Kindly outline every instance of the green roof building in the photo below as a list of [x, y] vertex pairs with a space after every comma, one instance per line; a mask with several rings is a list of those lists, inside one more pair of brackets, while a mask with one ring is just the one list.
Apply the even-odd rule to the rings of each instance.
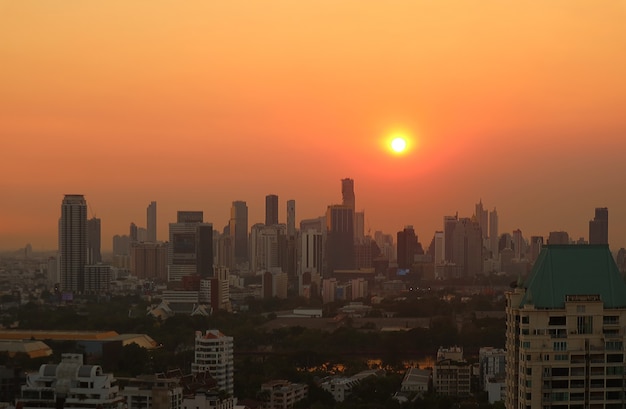
[[624, 358], [626, 318], [626, 286], [607, 245], [548, 245], [543, 248], [531, 273], [524, 283], [507, 294], [507, 361], [506, 365], [507, 409], [546, 408], [626, 408]]

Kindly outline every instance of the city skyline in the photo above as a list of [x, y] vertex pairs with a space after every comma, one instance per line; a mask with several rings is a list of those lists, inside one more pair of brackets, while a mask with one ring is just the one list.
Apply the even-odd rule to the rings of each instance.
[[[229, 223], [231, 202], [243, 200], [249, 207], [248, 227], [264, 220], [264, 198], [271, 193], [279, 197], [279, 221], [286, 224], [286, 200], [296, 200], [298, 221], [323, 215], [328, 205], [341, 204], [340, 179], [355, 180], [356, 212], [365, 211], [365, 231], [381, 230], [392, 235], [411, 224], [424, 246], [442, 225], [443, 215], [470, 216], [481, 198], [486, 210], [498, 209], [500, 233], [521, 229], [525, 237], [547, 236], [550, 231], [566, 230], [572, 239], [586, 237], [595, 207], [610, 209], [609, 243], [614, 251], [626, 244], [626, 199], [620, 176], [625, 173], [626, 123], [622, 110], [626, 96], [626, 5], [621, 2], [600, 5], [579, 0], [509, 4], [488, 0], [475, 5], [457, 0], [369, 3], [354, 0], [278, 2], [271, 5], [240, 2], [131, 3], [113, 0], [105, 5], [70, 2], [7, 2], [0, 5], [0, 56], [4, 74], [0, 79], [0, 175], [0, 250], [15, 250], [31, 243], [36, 251], [57, 249], [58, 204], [65, 194], [83, 194], [89, 205], [87, 217], [101, 219], [102, 250], [110, 249], [113, 234], [126, 234], [131, 222], [146, 228], [146, 205], [158, 201], [158, 238], [162, 241], [178, 210], [201, 210], [218, 231]], [[409, 141], [407, 153], [394, 155], [386, 144], [399, 132]]]

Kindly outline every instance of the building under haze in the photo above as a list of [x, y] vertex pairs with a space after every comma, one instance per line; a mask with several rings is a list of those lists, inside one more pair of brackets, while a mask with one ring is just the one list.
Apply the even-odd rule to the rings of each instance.
[[157, 201], [152, 201], [148, 206], [146, 211], [147, 215], [147, 242], [157, 243]]
[[65, 196], [62, 202], [61, 209], [61, 217], [59, 223], [59, 246], [61, 290], [72, 292], [84, 292], [84, 280], [85, 266], [88, 262], [87, 231], [87, 203], [83, 195], [74, 195], [70, 194]]
[[626, 287], [607, 245], [548, 245], [543, 248], [528, 279], [506, 295], [506, 409], [543, 408], [624, 408], [625, 345], [626, 341]]
[[265, 225], [270, 226], [278, 224], [279, 217], [278, 216], [278, 196], [273, 194], [265, 196]]
[[296, 237], [296, 204], [295, 200], [288, 200], [287, 203], [287, 233], [289, 237]]
[[355, 264], [354, 249], [354, 210], [348, 206], [342, 205], [332, 205], [327, 207], [326, 219], [327, 227], [326, 250], [326, 270], [323, 277], [330, 277], [335, 270], [346, 270], [353, 269]]
[[231, 209], [231, 215], [229, 225], [229, 233], [232, 239], [233, 253], [233, 262], [238, 265], [248, 263], [248, 208], [245, 201], [233, 201]]
[[410, 269], [415, 261], [415, 255], [418, 254], [418, 239], [412, 226], [409, 225], [397, 233], [397, 261], [399, 269]]
[[608, 244], [608, 208], [604, 207], [605, 208], [595, 208], [595, 215], [594, 219], [589, 222], [589, 244]]
[[101, 220], [98, 218], [93, 217], [93, 218], [87, 220], [87, 248], [88, 246], [87, 263], [90, 264], [96, 264], [102, 262], [101, 250]]
[[211, 223], [203, 223], [203, 211], [179, 211], [177, 214], [177, 222], [169, 224], [168, 269], [168, 281], [181, 281], [184, 276], [198, 274], [202, 278], [212, 277], [213, 273], [213, 229]]

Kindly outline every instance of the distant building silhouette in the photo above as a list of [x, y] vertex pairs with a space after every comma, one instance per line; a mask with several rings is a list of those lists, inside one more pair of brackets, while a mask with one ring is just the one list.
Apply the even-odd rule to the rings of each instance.
[[459, 218], [456, 223], [453, 235], [453, 257], [452, 262], [456, 264], [459, 273], [464, 277], [470, 277], [483, 272], [483, 260], [482, 251], [483, 249], [481, 232], [478, 223], [468, 218]]
[[491, 255], [492, 259], [497, 260], [499, 257], [498, 238], [499, 240], [498, 219], [498, 213], [495, 207], [489, 214], [489, 239]]
[[566, 244], [570, 244], [569, 234], [567, 232], [563, 231], [554, 231], [549, 233], [549, 235], [547, 243], [549, 245]]
[[327, 228], [326, 253], [326, 271], [323, 277], [330, 277], [335, 270], [353, 269], [355, 260], [354, 255], [354, 210], [348, 206], [340, 205], [332, 205], [327, 208], [326, 218]]
[[278, 210], [278, 195], [271, 194], [266, 196], [265, 201], [266, 201], [265, 210], [265, 225], [270, 226], [275, 225], [279, 223]]
[[87, 220], [87, 245], [88, 247], [87, 264], [97, 264], [102, 262], [101, 249], [101, 220], [98, 218], [93, 217], [93, 218]]
[[454, 258], [454, 244], [453, 246], [454, 238], [454, 232], [458, 219], [458, 214], [454, 216], [444, 216], [443, 225], [444, 223], [444, 257], [446, 261], [453, 262]]
[[211, 223], [203, 223], [203, 211], [179, 211], [177, 214], [177, 223], [169, 223], [168, 268], [168, 281], [181, 281], [183, 277], [197, 274], [202, 278], [210, 278], [213, 274], [213, 229]]
[[232, 239], [234, 262], [237, 264], [247, 263], [249, 258], [248, 255], [248, 208], [245, 201], [233, 201], [231, 209], [231, 215], [229, 225], [229, 231]]
[[412, 226], [408, 225], [401, 231], [397, 232], [397, 258], [398, 268], [403, 269], [410, 269], [414, 262], [416, 253], [418, 255], [418, 239]]
[[295, 200], [287, 200], [287, 235], [290, 237], [295, 237], [296, 233], [296, 204]]
[[84, 281], [85, 265], [87, 265], [87, 204], [83, 195], [74, 195], [70, 194], [65, 196], [62, 202], [61, 209], [61, 216], [59, 224], [59, 244], [61, 288], [63, 291], [80, 292], [84, 292]]
[[489, 230], [488, 232], [489, 211], [483, 208], [482, 199], [476, 204], [475, 209], [475, 216], [479, 226], [480, 227], [483, 240], [485, 240], [488, 236]]
[[595, 208], [595, 215], [594, 219], [589, 222], [589, 244], [608, 244], [608, 208], [604, 207], [605, 208]]
[[354, 179], [346, 178], [341, 180], [342, 188], [342, 204], [347, 207], [351, 208], [354, 213], [355, 210], [355, 202], [354, 183]]
[[157, 243], [157, 201], [152, 201], [148, 206], [146, 211], [147, 213], [147, 242]]

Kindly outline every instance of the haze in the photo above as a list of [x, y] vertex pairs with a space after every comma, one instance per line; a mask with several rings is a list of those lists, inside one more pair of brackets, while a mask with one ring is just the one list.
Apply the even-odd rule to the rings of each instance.
[[[424, 0], [372, 2], [359, 0], [230, 1], [14, 1], [0, 1], [0, 248], [15, 249], [31, 242], [34, 248], [55, 249], [61, 200], [66, 193], [85, 194], [92, 214], [102, 219], [102, 247], [110, 248], [112, 234], [127, 234], [130, 221], [144, 227], [146, 205], [155, 199], [159, 206], [159, 239], [167, 239], [167, 223], [175, 221], [176, 210], [202, 210], [219, 231], [227, 223], [232, 200], [247, 200], [251, 224], [263, 220], [264, 196], [271, 193], [280, 196], [280, 221], [285, 222], [285, 201], [295, 198], [297, 220], [323, 215], [327, 205], [341, 201], [340, 178], [354, 178], [357, 210], [365, 210], [366, 228], [394, 233], [410, 223], [427, 246], [445, 214], [471, 215], [479, 198], [488, 209], [498, 208], [501, 233], [520, 228], [527, 237], [565, 229], [573, 239], [585, 236], [595, 207], [609, 207], [609, 240], [612, 248], [626, 247], [626, 197], [624, 190], [626, 134], [626, 3], [622, 1], [596, 2], [569, 0], [509, 2], [496, 1]], [[398, 128], [411, 135], [416, 145], [406, 156], [391, 155], [381, 142]]]

